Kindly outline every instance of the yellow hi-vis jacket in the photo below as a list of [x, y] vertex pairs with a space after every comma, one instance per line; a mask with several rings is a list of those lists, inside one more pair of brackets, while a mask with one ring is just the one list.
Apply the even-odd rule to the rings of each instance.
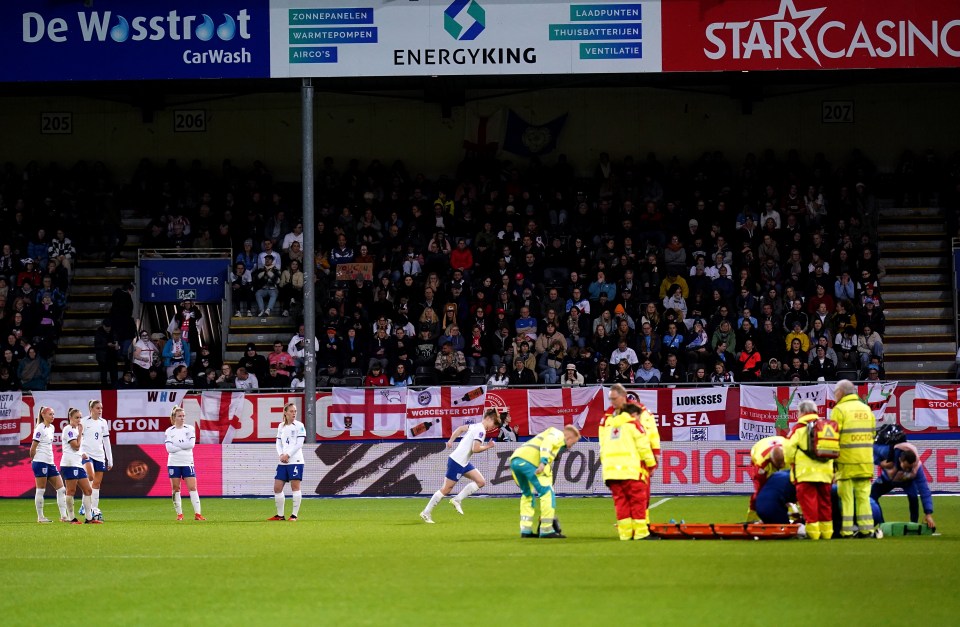
[[637, 480], [648, 481], [649, 470], [655, 467], [657, 463], [652, 451], [649, 438], [639, 419], [635, 419], [625, 412], [615, 415], [608, 415], [601, 422], [599, 429], [600, 455], [603, 480]]
[[817, 420], [818, 414], [812, 413], [800, 416], [797, 423], [791, 432], [784, 448], [784, 455], [785, 463], [791, 466], [791, 479], [792, 483], [811, 482], [833, 483], [833, 460], [821, 460], [807, 454], [806, 449], [808, 445], [808, 423]]
[[545, 468], [541, 476], [552, 476], [552, 463], [561, 450], [565, 447], [564, 434], [562, 430], [554, 427], [550, 427], [519, 446], [511, 456], [511, 459], [517, 458], [530, 462], [536, 466], [543, 462]]
[[840, 453], [836, 464], [837, 480], [847, 479], [870, 478], [874, 477], [873, 456], [873, 443], [876, 427], [875, 417], [869, 406], [862, 402], [856, 394], [850, 394], [841, 398], [833, 409], [830, 418], [838, 423], [840, 430]]
[[764, 475], [768, 477], [778, 470], [771, 464], [770, 454], [773, 448], [786, 446], [786, 438], [779, 436], [770, 436], [757, 441], [750, 450], [751, 461], [756, 470], [758, 475]]
[[661, 447], [661, 441], [656, 418], [651, 412], [641, 405], [643, 410], [640, 416], [640, 423], [647, 435], [652, 451], [655, 456], [659, 456]]

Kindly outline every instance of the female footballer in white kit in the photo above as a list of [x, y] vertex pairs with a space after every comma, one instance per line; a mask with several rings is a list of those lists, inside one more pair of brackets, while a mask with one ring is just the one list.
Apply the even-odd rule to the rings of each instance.
[[447, 443], [447, 448], [451, 448], [457, 437], [463, 436], [456, 449], [449, 455], [443, 487], [434, 493], [424, 510], [419, 515], [425, 523], [434, 523], [431, 512], [444, 496], [448, 496], [461, 476], [471, 480], [450, 502], [458, 513], [462, 515], [462, 501], [484, 486], [486, 480], [470, 461], [472, 454], [488, 450], [496, 445], [491, 441], [484, 445], [487, 433], [501, 426], [499, 412], [493, 408], [489, 408], [484, 413], [482, 421], [476, 424], [462, 425], [453, 432]]
[[185, 424], [185, 411], [180, 407], [175, 407], [171, 412], [170, 418], [172, 425], [165, 432], [165, 444], [168, 455], [168, 472], [171, 484], [172, 498], [178, 521], [183, 521], [183, 515], [181, 497], [181, 481], [185, 481], [188, 489], [195, 520], [200, 521], [207, 520], [202, 516], [194, 466], [193, 449], [196, 443], [196, 437], [194, 425]]
[[83, 436], [81, 422], [82, 415], [80, 409], [70, 408], [68, 412], [68, 424], [64, 426], [61, 436], [62, 444], [62, 454], [60, 466], [61, 474], [66, 484], [66, 502], [67, 516], [72, 524], [84, 524], [75, 518], [74, 509], [74, 495], [79, 484], [82, 494], [82, 506], [86, 524], [102, 524], [102, 521], [93, 519], [92, 496], [92, 488], [88, 477], [83, 465], [80, 449]]
[[274, 484], [274, 491], [277, 514], [267, 520], [276, 521], [285, 520], [284, 513], [285, 507], [284, 484], [289, 482], [291, 487], [293, 506], [289, 521], [296, 521], [302, 500], [301, 483], [304, 466], [304, 460], [302, 449], [306, 436], [306, 431], [302, 422], [296, 420], [297, 408], [294, 403], [289, 403], [284, 406], [282, 421], [278, 427], [276, 441], [276, 449], [279, 457]]
[[92, 481], [92, 496], [91, 501], [93, 512], [95, 516], [99, 511], [100, 490], [104, 472], [110, 470], [113, 465], [113, 458], [109, 435], [109, 424], [102, 416], [102, 403], [98, 400], [91, 400], [88, 405], [90, 414], [81, 421], [83, 435], [80, 452], [85, 470], [88, 476]]
[[66, 499], [66, 492], [58, 470], [54, 463], [53, 450], [53, 443], [55, 435], [54, 418], [54, 412], [52, 408], [41, 406], [39, 410], [29, 455], [32, 463], [32, 468], [36, 481], [35, 504], [39, 523], [47, 523], [52, 522], [43, 515], [44, 499], [44, 492], [48, 482], [56, 491], [56, 496], [62, 522], [67, 522]]

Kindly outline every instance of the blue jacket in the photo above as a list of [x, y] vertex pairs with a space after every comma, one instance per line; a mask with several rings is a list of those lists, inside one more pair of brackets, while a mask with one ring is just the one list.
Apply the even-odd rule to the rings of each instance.
[[[930, 513], [934, 512], [932, 496], [922, 464], [914, 478], [906, 481], [892, 481], [885, 472], [880, 472], [875, 482], [902, 489], [909, 496], [919, 496], [925, 513]], [[891, 445], [874, 444], [874, 463], [878, 465], [882, 461], [890, 461]], [[898, 468], [902, 451], [894, 447], [892, 460]]]

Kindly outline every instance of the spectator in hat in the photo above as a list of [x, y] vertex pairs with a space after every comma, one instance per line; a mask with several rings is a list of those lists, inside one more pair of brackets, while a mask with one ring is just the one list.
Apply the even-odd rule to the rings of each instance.
[[264, 266], [257, 269], [254, 275], [255, 299], [259, 310], [258, 317], [270, 316], [273, 309], [279, 296], [279, 288], [281, 273], [276, 266], [275, 259], [272, 255], [264, 258]]
[[562, 387], [580, 387], [584, 385], [584, 376], [578, 372], [576, 364], [572, 363], [568, 363], [565, 367], [565, 371], [560, 381]]
[[252, 273], [257, 270], [258, 264], [257, 252], [253, 249], [253, 240], [249, 238], [243, 242], [243, 248], [240, 253], [236, 256], [235, 262], [243, 264], [246, 272]]
[[244, 354], [238, 362], [235, 368], [238, 378], [240, 368], [244, 368], [246, 372], [254, 376], [258, 379], [266, 375], [268, 368], [268, 362], [266, 358], [258, 354], [256, 348], [255, 344], [251, 342], [246, 345]]
[[867, 366], [866, 375], [866, 381], [878, 381], [882, 380], [882, 377], [879, 364], [872, 363]]

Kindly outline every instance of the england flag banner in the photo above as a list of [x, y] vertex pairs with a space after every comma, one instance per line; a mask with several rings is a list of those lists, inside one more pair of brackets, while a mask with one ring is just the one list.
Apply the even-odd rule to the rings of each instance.
[[200, 406], [200, 414], [197, 426], [199, 435], [198, 444], [228, 444], [232, 443], [237, 430], [241, 428], [240, 416], [244, 407], [245, 394], [241, 392], [226, 392], [206, 391], [201, 393]]
[[573, 425], [583, 432], [590, 431], [596, 432], [603, 410], [602, 388], [598, 386], [588, 387], [567, 387], [559, 389], [530, 389], [527, 394], [528, 406], [528, 425], [531, 435], [535, 435], [550, 427], [562, 428], [567, 425]]
[[951, 428], [958, 428], [960, 412], [960, 398], [958, 398], [958, 389], [955, 385], [947, 389], [940, 388], [917, 382], [915, 390], [915, 396], [913, 404], [916, 425], [920, 427]]
[[827, 387], [823, 385], [793, 386], [752, 386], [746, 385], [740, 387], [740, 401], [739, 440], [755, 441], [773, 435], [786, 435], [797, 419], [799, 403], [803, 400], [813, 400], [819, 408], [825, 408]]
[[365, 389], [335, 388], [332, 393], [332, 400], [328, 412], [330, 427], [336, 430], [349, 432], [353, 437], [363, 437], [365, 432], [380, 437], [392, 437], [403, 431], [407, 405], [407, 388], [389, 388]]
[[486, 386], [434, 386], [421, 390], [407, 390], [405, 435], [409, 439], [422, 439], [447, 437], [458, 427], [464, 424], [479, 423], [482, 419], [485, 404]]

